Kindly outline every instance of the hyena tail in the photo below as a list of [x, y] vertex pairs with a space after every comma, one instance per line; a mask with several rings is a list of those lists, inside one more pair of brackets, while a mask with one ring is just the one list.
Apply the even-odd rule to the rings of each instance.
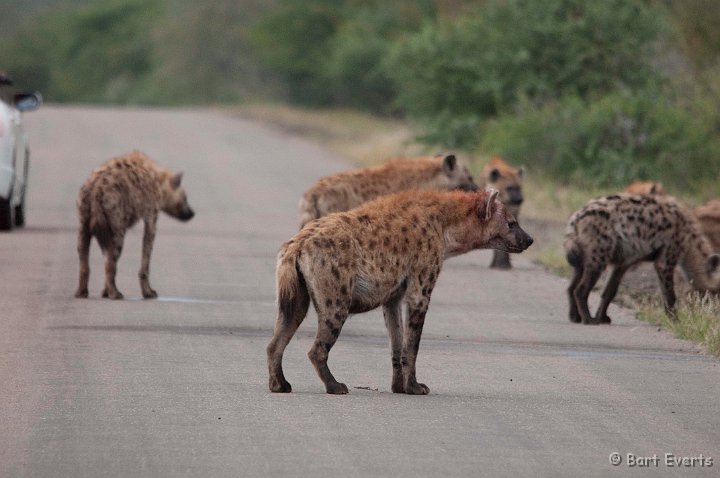
[[87, 202], [88, 204], [89, 230], [92, 235], [95, 236], [100, 246], [103, 251], [107, 250], [112, 244], [114, 237], [111, 222], [105, 209], [102, 205], [102, 192], [98, 197], [92, 198], [92, 200]]
[[[289, 323], [295, 320], [304, 318], [309, 302], [309, 292], [303, 275], [299, 268], [297, 261], [300, 252], [297, 244], [287, 244], [281, 251], [278, 258], [277, 275], [277, 295], [279, 311], [282, 315], [284, 322]], [[296, 315], [302, 315], [302, 318], [296, 318]]]
[[581, 267], [583, 260], [582, 251], [579, 247], [574, 237], [566, 237], [566, 238], [563, 244], [566, 255], [566, 259], [569, 265], [575, 268]]

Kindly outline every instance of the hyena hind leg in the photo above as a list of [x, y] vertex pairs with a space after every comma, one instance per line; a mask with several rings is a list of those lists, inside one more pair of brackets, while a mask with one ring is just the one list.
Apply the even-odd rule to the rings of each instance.
[[89, 253], [91, 241], [91, 236], [87, 222], [86, 220], [81, 224], [78, 236], [78, 241], [77, 248], [79, 259], [79, 283], [78, 288], [75, 294], [75, 298], [88, 298], [88, 286], [90, 270], [89, 267]]
[[348, 394], [348, 388], [345, 384], [337, 381], [329, 369], [327, 363], [329, 352], [337, 340], [337, 339], [348, 314], [347, 310], [327, 310], [322, 312], [318, 311], [318, 327], [316, 339], [308, 354], [310, 360], [315, 368], [318, 375], [325, 385], [327, 394]]
[[301, 284], [297, 295], [290, 299], [292, 303], [285, 307], [283, 303], [279, 305], [273, 336], [266, 349], [269, 373], [269, 388], [271, 392], [280, 393], [288, 393], [292, 391], [291, 384], [285, 379], [282, 367], [282, 361], [284, 350], [290, 341], [307, 314], [310, 301], [310, 297], [305, 285]]
[[577, 286], [574, 291], [574, 297], [577, 304], [578, 310], [583, 324], [598, 324], [599, 322], [591, 316], [589, 309], [588, 302], [589, 295], [593, 287], [594, 287], [601, 275], [604, 267], [598, 267], [594, 265], [590, 266], [586, 265], [584, 269], [583, 274]]
[[105, 255], [105, 287], [102, 294], [102, 297], [116, 300], [120, 300], [124, 298], [123, 294], [118, 290], [115, 281], [117, 269], [117, 263], [122, 251], [124, 239], [124, 236], [119, 235], [111, 239], [103, 251]]

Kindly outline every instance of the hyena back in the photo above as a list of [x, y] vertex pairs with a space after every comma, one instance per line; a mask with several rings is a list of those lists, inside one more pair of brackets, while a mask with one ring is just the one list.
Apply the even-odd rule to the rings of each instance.
[[[498, 191], [500, 200], [515, 217], [517, 219], [519, 216], [520, 207], [524, 200], [522, 186], [524, 175], [524, 167], [516, 168], [508, 164], [499, 156], [494, 156], [490, 160], [484, 167], [481, 173], [479, 186], [484, 189], [490, 188]], [[493, 258], [490, 267], [496, 269], [509, 269], [512, 267], [509, 254], [503, 251], [493, 250]]]
[[[659, 279], [666, 310], [672, 316], [676, 299], [673, 281], [674, 270], [678, 262], [694, 288], [698, 290], [718, 291], [720, 281], [714, 275], [720, 262], [720, 256], [713, 254], [708, 242], [701, 232], [698, 223], [690, 212], [671, 196], [619, 194], [592, 200], [571, 216], [566, 231], [564, 246], [568, 262], [574, 269], [574, 276], [568, 289], [570, 321], [587, 324], [610, 323], [611, 319], [607, 315], [608, 306], [615, 296], [624, 273], [632, 266], [642, 261], [652, 261]], [[613, 271], [602, 294], [600, 304], [594, 319], [590, 314], [588, 306], [588, 295], [608, 264], [613, 266]]]
[[195, 215], [187, 201], [186, 193], [180, 185], [182, 173], [175, 174], [159, 167], [144, 154], [134, 150], [131, 154], [112, 159], [94, 171], [81, 188], [77, 203], [79, 219], [78, 251], [80, 263], [79, 285], [75, 297], [82, 298], [88, 297], [89, 263], [89, 250], [92, 237], [96, 238], [105, 257], [105, 286], [101, 296], [120, 300], [124, 297], [118, 290], [115, 283], [117, 263], [121, 253], [126, 231], [140, 219], [144, 220], [144, 230], [141, 267], [138, 274], [143, 298], [155, 298], [158, 294], [149, 285], [149, 265], [159, 210], [182, 221], [189, 221]]
[[465, 165], [459, 163], [454, 154], [431, 157], [398, 158], [378, 166], [347, 171], [321, 178], [305, 192], [299, 203], [300, 227], [315, 219], [322, 217], [332, 212], [340, 212], [349, 210], [377, 197], [412, 189], [431, 189], [476, 191], [478, 188]]
[[[291, 392], [291, 386], [284, 377], [281, 363], [284, 350], [306, 315], [312, 300], [319, 319], [317, 338], [308, 355], [329, 394], [345, 394], [349, 389], [334, 378], [327, 365], [328, 353], [337, 339], [348, 315], [367, 311], [382, 306], [390, 341], [393, 372], [392, 391], [396, 393], [427, 394], [430, 389], [416, 380], [415, 365], [422, 329], [431, 294], [445, 258], [481, 248], [494, 248], [512, 252], [521, 252], [531, 245], [533, 239], [520, 228], [517, 222], [497, 198], [497, 192], [476, 192], [410, 191], [382, 197], [348, 212], [331, 214], [309, 224], [283, 245], [279, 253], [277, 269], [277, 294], [278, 312], [273, 337], [267, 348], [270, 391], [275, 392]], [[401, 304], [406, 306], [407, 319], [402, 327]]]

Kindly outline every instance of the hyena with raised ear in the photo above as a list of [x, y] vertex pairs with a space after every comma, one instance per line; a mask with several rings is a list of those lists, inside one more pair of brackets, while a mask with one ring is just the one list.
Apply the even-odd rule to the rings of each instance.
[[454, 154], [430, 157], [398, 158], [378, 166], [347, 171], [321, 178], [305, 192], [299, 203], [300, 227], [315, 219], [322, 217], [332, 212], [347, 211], [377, 197], [412, 189], [424, 190], [429, 189], [477, 191], [478, 187], [474, 182], [467, 167], [458, 161]]
[[[570, 321], [588, 324], [611, 323], [607, 313], [608, 306], [616, 295], [622, 277], [629, 268], [642, 261], [653, 262], [659, 279], [666, 310], [673, 317], [676, 298], [673, 281], [674, 270], [678, 262], [694, 288], [700, 291], [719, 291], [720, 279], [715, 274], [720, 264], [720, 256], [714, 254], [695, 217], [673, 197], [664, 195], [641, 195], [619, 194], [592, 200], [571, 216], [566, 231], [564, 246], [568, 262], [574, 269], [574, 276], [568, 289]], [[595, 317], [591, 317], [588, 305], [588, 295], [607, 265], [613, 265], [613, 271], [602, 294], [601, 301]]]
[[141, 267], [138, 274], [143, 298], [156, 298], [158, 293], [149, 286], [149, 265], [159, 210], [181, 221], [189, 221], [194, 215], [181, 184], [182, 173], [175, 174], [159, 167], [143, 153], [135, 151], [130, 154], [112, 159], [94, 171], [81, 188], [77, 203], [79, 218], [78, 252], [80, 263], [79, 285], [75, 297], [82, 298], [88, 297], [89, 263], [89, 250], [92, 237], [96, 238], [105, 257], [105, 286], [101, 296], [120, 300], [124, 297], [118, 290], [115, 283], [117, 263], [121, 253], [126, 231], [140, 219], [144, 220], [144, 230]]
[[[277, 295], [278, 311], [274, 334], [267, 348], [269, 387], [272, 392], [291, 392], [291, 386], [284, 377], [282, 366], [283, 352], [306, 315], [312, 300], [319, 319], [317, 337], [308, 355], [329, 394], [348, 393], [348, 387], [334, 378], [327, 365], [328, 356], [349, 314], [365, 312], [382, 306], [390, 341], [393, 372], [392, 391], [396, 393], [428, 394], [428, 387], [417, 382], [415, 366], [421, 334], [431, 294], [445, 259], [474, 249], [491, 248], [520, 253], [534, 242], [497, 198], [497, 192], [409, 191], [379, 198], [348, 212], [331, 214], [309, 224], [282, 246], [278, 256], [277, 275]], [[402, 328], [401, 304], [406, 306], [407, 320]]]
[[[519, 216], [520, 208], [524, 200], [522, 188], [524, 173], [524, 167], [516, 168], [508, 164], [499, 156], [494, 156], [490, 160], [484, 167], [481, 173], [479, 185], [482, 189], [490, 188], [498, 191], [500, 200], [517, 219]], [[503, 251], [493, 250], [493, 258], [490, 267], [496, 269], [509, 269], [512, 267], [509, 254]]]

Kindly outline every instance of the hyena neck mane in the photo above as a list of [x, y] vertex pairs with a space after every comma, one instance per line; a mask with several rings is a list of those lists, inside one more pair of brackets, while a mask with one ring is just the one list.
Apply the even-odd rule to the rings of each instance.
[[695, 290], [716, 292], [720, 291], [720, 278], [716, 273], [720, 257], [713, 253], [712, 249], [708, 240], [701, 232], [699, 225], [696, 220], [691, 220], [687, 232], [688, 236], [683, 256], [680, 261], [680, 266], [685, 274], [689, 282]]
[[447, 258], [459, 255], [482, 247], [489, 238], [489, 231], [481, 223], [480, 217], [485, 208], [489, 193], [485, 192], [479, 193], [472, 193], [453, 191], [444, 194], [439, 202], [438, 215], [445, 246], [445, 257]]

